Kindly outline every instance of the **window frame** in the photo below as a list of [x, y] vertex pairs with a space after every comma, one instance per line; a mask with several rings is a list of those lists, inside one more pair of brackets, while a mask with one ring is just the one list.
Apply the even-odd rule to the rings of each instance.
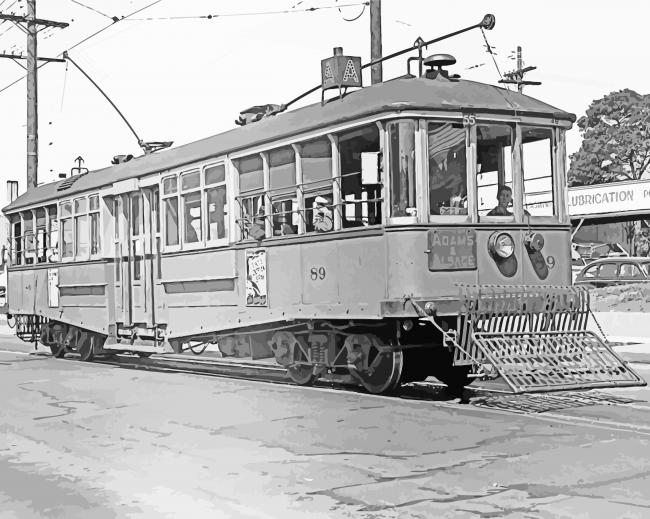
[[[99, 193], [89, 193], [79, 196], [75, 196], [58, 202], [56, 206], [57, 211], [58, 233], [58, 246], [59, 262], [65, 263], [69, 262], [88, 261], [97, 260], [102, 258], [103, 250], [103, 214], [101, 197]], [[77, 217], [86, 216], [87, 222], [87, 244], [88, 250], [86, 254], [77, 254]], [[72, 255], [67, 257], [63, 257], [63, 224], [66, 220], [70, 220], [72, 229]], [[91, 252], [92, 247], [91, 242], [92, 235], [91, 214], [97, 214], [98, 222], [98, 249], [96, 253]], [[68, 203], [71, 204], [71, 210], [69, 215], [62, 216], [61, 206]], [[81, 210], [77, 211], [75, 205], [78, 200], [85, 200], [85, 208]], [[97, 208], [90, 210], [90, 203], [93, 198], [97, 198]], [[50, 223], [50, 238], [52, 229]]]
[[[89, 196], [82, 196], [80, 197], [76, 197], [72, 199], [73, 219], [73, 258], [77, 261], [86, 261], [90, 259], [90, 221], [88, 213], [89, 203]], [[77, 241], [78, 231], [78, 219], [84, 217], [85, 217], [87, 226], [86, 233], [87, 242], [86, 240], [87, 252], [84, 254], [78, 254], [78, 245]], [[85, 207], [81, 210], [77, 211], [76, 205], [77, 201], [81, 201], [82, 199], [85, 203]]]
[[[182, 236], [179, 180], [179, 171], [173, 174], [162, 176], [160, 182], [159, 191], [160, 195], [162, 234], [162, 244], [164, 252], [173, 252], [180, 251], [182, 246]], [[176, 218], [177, 238], [178, 244], [167, 244], [167, 210], [167, 200], [175, 197], [177, 212]], [[164, 188], [165, 181], [173, 178], [176, 182], [176, 189], [171, 193], [165, 193]]]
[[[59, 258], [62, 263], [73, 262], [75, 261], [75, 239], [74, 216], [73, 198], [70, 198], [59, 202], [57, 209], [57, 219], [59, 223]], [[63, 228], [66, 220], [69, 220], [69, 224], [71, 227], [71, 241], [72, 251], [70, 256], [63, 256], [64, 244], [64, 235]], [[70, 204], [70, 210], [67, 215], [63, 215], [63, 211], [60, 208], [66, 204]]]
[[[102, 212], [101, 208], [102, 202], [99, 194], [92, 194], [88, 196], [87, 208], [88, 212], [89, 240], [88, 244], [89, 248], [89, 256], [91, 260], [102, 258], [102, 244], [103, 240], [102, 231], [103, 230], [102, 223]], [[93, 253], [93, 245], [92, 241], [93, 235], [92, 219], [93, 215], [97, 215], [97, 251]], [[94, 209], [91, 208], [91, 199], [97, 199], [97, 207]]]
[[[228, 245], [231, 241], [233, 229], [231, 215], [232, 211], [231, 184], [228, 161], [225, 157], [189, 167], [161, 176], [159, 184], [159, 205], [160, 223], [161, 253], [165, 253], [198, 250], [208, 247], [215, 247]], [[221, 186], [225, 187], [226, 193], [224, 216], [225, 238], [208, 239], [208, 214], [207, 191]], [[196, 242], [188, 242], [185, 238], [185, 217], [184, 196], [194, 193], [200, 193], [201, 239]], [[177, 199], [177, 222], [178, 244], [174, 245], [167, 244], [167, 210], [167, 199]], [[216, 183], [206, 184], [205, 179], [205, 171], [216, 166], [224, 166], [224, 180]], [[199, 176], [199, 185], [188, 189], [182, 189], [182, 176], [197, 172]], [[174, 192], [166, 194], [164, 188], [165, 181], [172, 178], [176, 179], [176, 188]]]
[[[552, 215], [531, 215], [528, 217], [524, 214], [524, 222], [530, 218], [530, 223], [538, 224], [547, 223], [562, 223], [564, 214], [561, 208], [563, 201], [559, 195], [559, 181], [561, 180], [559, 172], [559, 167], [561, 163], [559, 158], [560, 148], [560, 143], [563, 139], [559, 135], [559, 128], [552, 124], [540, 124], [536, 122], [529, 122], [524, 119], [516, 123], [520, 131], [525, 128], [536, 128], [550, 130], [549, 147], [550, 164], [551, 170], [550, 175], [546, 177], [535, 177], [535, 179], [546, 178], [551, 178], [551, 188], [550, 193], [552, 197], [553, 211]], [[525, 145], [522, 135], [519, 143], [520, 147], [521, 186], [522, 212], [525, 208], [525, 195], [526, 197], [524, 163], [525, 159], [524, 155]]]
[[[420, 120], [419, 128], [421, 136], [416, 136], [416, 141], [420, 140], [423, 151], [421, 155], [423, 162], [421, 168], [423, 176], [420, 183], [422, 187], [422, 211], [424, 220], [429, 223], [456, 223], [460, 224], [474, 222], [477, 211], [477, 199], [476, 178], [470, 179], [475, 174], [476, 148], [476, 140], [472, 141], [472, 132], [470, 126], [464, 125], [465, 137], [465, 186], [467, 194], [467, 214], [451, 215], [437, 215], [431, 214], [430, 199], [430, 181], [429, 132], [429, 124], [458, 124], [463, 125], [462, 117], [450, 118], [433, 117]], [[470, 198], [469, 193], [476, 193]], [[472, 142], [475, 143], [472, 149]]]
[[[203, 181], [202, 168], [193, 167], [180, 172], [178, 178], [179, 214], [180, 232], [179, 239], [182, 250], [196, 250], [204, 247], [205, 241], [205, 207], [203, 191]], [[185, 197], [199, 193], [198, 197], [200, 216], [200, 236], [198, 240], [192, 242], [186, 241], [185, 202]], [[199, 186], [183, 189], [182, 184], [183, 177], [194, 173], [198, 174], [199, 180]]]
[[[205, 208], [203, 215], [202, 223], [204, 228], [203, 232], [203, 236], [206, 246], [217, 246], [229, 244], [231, 231], [229, 222], [231, 209], [230, 205], [228, 181], [228, 169], [224, 160], [207, 163], [201, 167], [200, 171], [201, 183], [202, 203]], [[208, 190], [216, 189], [223, 186], [226, 191], [223, 223], [225, 230], [225, 238], [209, 238], [209, 221]], [[205, 174], [206, 170], [217, 166], [223, 166], [224, 170], [224, 180], [215, 183], [207, 184], [205, 178]]]

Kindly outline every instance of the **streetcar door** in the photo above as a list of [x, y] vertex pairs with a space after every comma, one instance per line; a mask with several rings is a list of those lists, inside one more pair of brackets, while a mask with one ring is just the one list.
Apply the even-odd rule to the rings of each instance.
[[147, 189], [129, 195], [129, 219], [128, 262], [128, 274], [131, 324], [143, 324], [150, 327], [155, 323], [154, 308], [154, 258], [156, 254], [157, 245], [155, 241], [158, 199], [158, 189]]

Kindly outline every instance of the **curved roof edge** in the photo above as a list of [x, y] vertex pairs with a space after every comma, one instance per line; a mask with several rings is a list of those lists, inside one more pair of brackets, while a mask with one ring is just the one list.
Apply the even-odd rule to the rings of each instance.
[[575, 115], [559, 109], [531, 97], [496, 86], [465, 80], [451, 82], [419, 78], [399, 78], [351, 92], [341, 99], [331, 100], [324, 105], [319, 102], [287, 112], [193, 142], [133, 159], [129, 162], [92, 171], [76, 181], [70, 188], [62, 192], [57, 189], [65, 180], [42, 185], [26, 192], [5, 208], [2, 212], [12, 212], [23, 208], [112, 185], [116, 182], [160, 172], [231, 153], [250, 147], [264, 145], [280, 138], [288, 138], [330, 126], [380, 114], [409, 110], [465, 112], [550, 118], [575, 122]]

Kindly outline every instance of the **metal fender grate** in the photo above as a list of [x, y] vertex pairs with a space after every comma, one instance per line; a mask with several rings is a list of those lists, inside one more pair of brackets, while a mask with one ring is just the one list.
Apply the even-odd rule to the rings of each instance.
[[604, 387], [645, 385], [644, 381], [626, 365], [622, 359], [593, 333], [582, 331], [557, 331], [553, 332], [496, 333], [492, 332], [476, 332], [472, 334], [472, 341], [481, 351], [484, 357], [481, 362], [489, 364], [499, 373], [515, 393], [569, 389]]

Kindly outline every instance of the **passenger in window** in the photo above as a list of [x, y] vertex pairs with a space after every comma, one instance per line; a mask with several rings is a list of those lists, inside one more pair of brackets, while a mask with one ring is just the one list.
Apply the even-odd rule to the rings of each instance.
[[264, 205], [260, 205], [257, 213], [254, 217], [251, 225], [249, 231], [249, 236], [256, 240], [262, 240], [265, 236], [265, 210]]
[[312, 220], [314, 228], [317, 232], [330, 232], [333, 228], [333, 217], [331, 209], [329, 208], [330, 202], [326, 197], [318, 196], [314, 199], [313, 210], [313, 218]]
[[493, 208], [487, 215], [490, 216], [512, 216], [512, 213], [507, 209], [512, 203], [512, 189], [505, 185], [500, 185], [498, 188], [497, 195], [498, 205]]
[[460, 215], [467, 214], [466, 202], [467, 198], [466, 185], [466, 164], [464, 147], [440, 152], [432, 157], [429, 163], [429, 173], [430, 209], [432, 215]]

